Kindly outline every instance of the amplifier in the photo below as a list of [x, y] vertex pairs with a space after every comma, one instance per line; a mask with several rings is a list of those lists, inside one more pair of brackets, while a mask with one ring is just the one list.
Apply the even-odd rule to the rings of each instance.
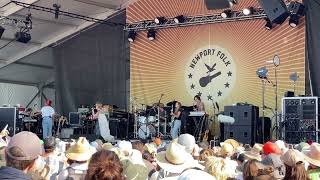
[[315, 141], [313, 142], [318, 142], [318, 97], [286, 97], [282, 99], [282, 125], [284, 126], [284, 130], [283, 134], [287, 143], [299, 143], [303, 141], [310, 140]]
[[0, 132], [7, 124], [8, 126], [7, 130], [9, 131], [9, 135], [12, 136], [21, 131], [21, 122], [17, 120], [19, 116], [19, 113], [17, 109], [13, 107], [0, 107]]

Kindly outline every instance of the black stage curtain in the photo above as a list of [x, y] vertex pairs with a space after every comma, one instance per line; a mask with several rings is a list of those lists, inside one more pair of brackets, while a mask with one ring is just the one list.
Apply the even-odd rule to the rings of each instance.
[[[116, 105], [122, 108], [127, 108], [127, 79], [129, 79], [128, 50], [126, 36], [122, 26], [115, 26], [99, 25], [92, 28], [61, 44], [54, 48], [54, 53], [56, 76], [56, 84], [57, 108], [58, 112], [66, 115], [70, 112], [76, 111], [79, 104], [94, 104], [98, 101], [103, 103]], [[125, 11], [124, 11], [108, 20], [111, 22], [125, 23], [126, 19]]]
[[[309, 66], [311, 84], [311, 89], [312, 95], [316, 96], [320, 96], [320, 70], [319, 72], [320, 66], [320, 0], [306, 0], [304, 1], [306, 8], [307, 12], [306, 13], [306, 46], [306, 58], [307, 62], [306, 67], [307, 69]], [[306, 73], [306, 77], [310, 76], [307, 74]]]

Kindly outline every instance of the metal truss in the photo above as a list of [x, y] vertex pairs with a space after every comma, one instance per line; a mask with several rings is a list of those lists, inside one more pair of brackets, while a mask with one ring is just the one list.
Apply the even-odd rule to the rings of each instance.
[[173, 18], [167, 18], [165, 23], [161, 24], [157, 24], [152, 20], [148, 20], [131, 23], [127, 23], [124, 30], [128, 31], [132, 30], [137, 31], [141, 31], [151, 29], [160, 29], [178, 27], [183, 27], [190, 26], [207, 24], [224, 23], [229, 22], [242, 21], [267, 18], [267, 16], [264, 11], [263, 9], [255, 9], [255, 10], [252, 14], [248, 15], [243, 14], [243, 12], [237, 11], [233, 11], [231, 16], [226, 18], [222, 18], [221, 14], [217, 14], [198, 16], [194, 16], [184, 17], [186, 18], [184, 22], [180, 23], [176, 23]]

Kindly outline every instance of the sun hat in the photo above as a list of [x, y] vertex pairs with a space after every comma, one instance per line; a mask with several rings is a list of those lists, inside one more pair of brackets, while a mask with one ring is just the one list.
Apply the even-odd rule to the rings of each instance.
[[[283, 162], [280, 157], [282, 156], [277, 154], [272, 153], [268, 155], [260, 162], [266, 167], [260, 168], [263, 169], [268, 166], [273, 167], [274, 170], [273, 175], [276, 178], [280, 179], [284, 178], [285, 174], [285, 166]], [[260, 167], [258, 162], [257, 165], [259, 167]]]
[[273, 154], [271, 153], [278, 154], [282, 154], [282, 152], [276, 144], [269, 141], [270, 142], [265, 143], [263, 147], [263, 150], [266, 155]]
[[141, 165], [134, 164], [130, 164], [125, 168], [124, 169], [124, 173], [127, 179], [130, 180], [147, 180], [148, 178], [148, 173], [149, 173], [147, 168]]
[[298, 162], [302, 162], [304, 161], [304, 157], [302, 153], [297, 150], [291, 149], [288, 150], [288, 151], [281, 156], [281, 160], [287, 165], [291, 167], [294, 167]]
[[[41, 156], [43, 152], [43, 148], [41, 144], [40, 145], [40, 140], [37, 135], [31, 132], [23, 131], [13, 136], [9, 142], [7, 147], [6, 148], [6, 153], [10, 158], [21, 161], [22, 160], [32, 160], [37, 159], [40, 154]], [[24, 155], [23, 157], [16, 157], [11, 154], [9, 150], [10, 149], [14, 147], [16, 147], [23, 151]]]
[[180, 145], [185, 146], [185, 151], [189, 153], [190, 154], [192, 153], [194, 149], [196, 144], [195, 141], [195, 137], [189, 134], [182, 134], [178, 137], [178, 141], [177, 141]]
[[109, 150], [110, 150], [115, 147], [110, 143], [105, 143], [102, 145], [102, 149]]
[[164, 170], [168, 172], [175, 173], [180, 173], [184, 170], [191, 167], [198, 167], [203, 168], [199, 163], [192, 158], [191, 154], [190, 154], [185, 151], [185, 147], [175, 142], [171, 142], [168, 147], [166, 151], [161, 152], [157, 154], [156, 160], [158, 165]]
[[[227, 143], [232, 145], [235, 151], [240, 145], [240, 143], [233, 139], [228, 139], [226, 140], [222, 143]], [[221, 143], [220, 144], [221, 146]]]
[[84, 137], [79, 137], [79, 138], [74, 145], [71, 146], [68, 150], [66, 154], [66, 157], [69, 159], [77, 161], [86, 161], [90, 159], [93, 153], [94, 154], [96, 151], [96, 149], [90, 145], [86, 138]]
[[228, 156], [228, 157], [232, 156], [233, 152], [234, 154], [234, 149], [232, 145], [228, 143], [222, 143], [221, 146], [221, 151], [220, 151], [222, 156]]
[[285, 153], [288, 149], [285, 144], [285, 142], [281, 140], [277, 140], [275, 143], [282, 152], [283, 153]]
[[310, 145], [309, 144], [305, 142], [302, 142], [294, 146], [294, 148], [301, 152], [309, 149], [310, 147]]
[[140, 151], [135, 149], [133, 149], [129, 159], [130, 159], [131, 163], [134, 164], [141, 165], [145, 166], [145, 163], [143, 161], [142, 155]]
[[319, 167], [320, 167], [320, 144], [316, 143], [314, 143], [310, 146], [309, 150], [306, 150], [303, 152], [305, 156], [305, 160], [311, 164], [316, 166]]
[[185, 171], [176, 179], [181, 180], [192, 180], [196, 179], [205, 180], [214, 180], [215, 178], [211, 175], [208, 173], [201, 170], [193, 169], [189, 169]]
[[126, 156], [130, 156], [132, 152], [133, 149], [132, 146], [131, 142], [127, 141], [118, 141], [118, 144], [117, 142], [116, 147], [118, 147], [121, 152]]
[[243, 153], [246, 158], [248, 159], [261, 161], [262, 159], [262, 157], [260, 153], [262, 148], [262, 145], [260, 144], [256, 144], [248, 151], [246, 151]]
[[144, 149], [150, 153], [151, 154], [156, 154], [157, 153], [157, 149], [155, 144], [153, 143], [148, 143], [144, 145]]

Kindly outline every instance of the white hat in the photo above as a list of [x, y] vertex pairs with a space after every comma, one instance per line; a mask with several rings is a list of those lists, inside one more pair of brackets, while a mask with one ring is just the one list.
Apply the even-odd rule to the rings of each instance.
[[198, 162], [194, 160], [192, 156], [185, 151], [185, 147], [177, 143], [173, 142], [168, 146], [168, 147], [166, 151], [165, 152], [161, 152], [157, 154], [157, 164], [163, 169], [168, 172], [175, 173], [180, 173], [184, 170], [191, 167], [198, 167], [203, 168]]
[[187, 151], [190, 155], [192, 153], [194, 149], [196, 144], [195, 141], [195, 137], [189, 134], [183, 134], [179, 136], [178, 139], [178, 143], [181, 145], [185, 146], [186, 153]]
[[118, 147], [121, 152], [124, 153], [125, 156], [130, 156], [132, 153], [132, 146], [131, 142], [127, 141], [119, 141], [116, 146], [117, 147]]
[[278, 146], [278, 148], [282, 150], [283, 154], [284, 153], [289, 149], [287, 148], [286, 147], [284, 141], [280, 140], [278, 140], [274, 143]]
[[131, 154], [130, 158], [129, 158], [132, 164], [140, 165], [145, 166], [145, 163], [143, 161], [142, 155], [140, 151], [135, 149], [133, 149]]
[[181, 174], [178, 178], [178, 180], [192, 180], [196, 179], [205, 180], [215, 180], [215, 177], [214, 177], [208, 173], [201, 170], [192, 169], [188, 169], [190, 170], [187, 170]]

